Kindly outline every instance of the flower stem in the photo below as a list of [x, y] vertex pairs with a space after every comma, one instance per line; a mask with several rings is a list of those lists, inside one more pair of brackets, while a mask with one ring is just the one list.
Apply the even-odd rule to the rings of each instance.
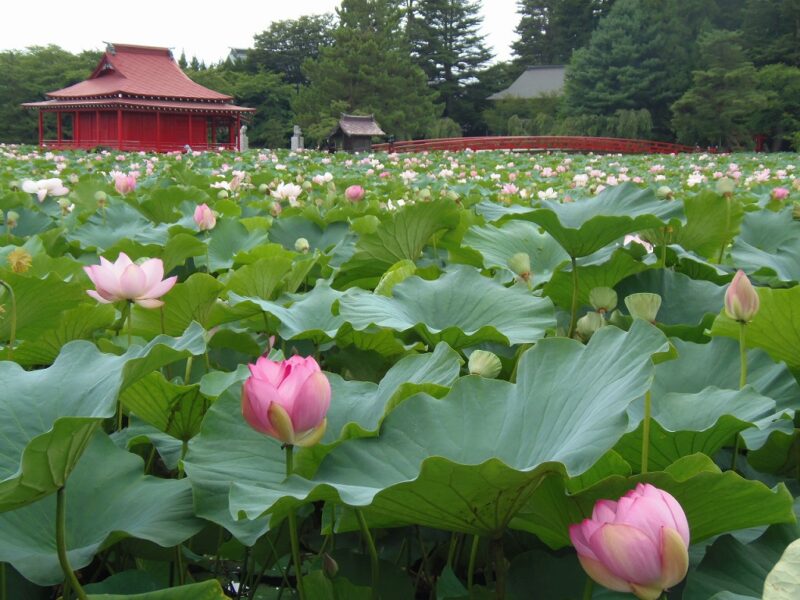
[[378, 596], [379, 568], [379, 561], [377, 551], [372, 537], [369, 528], [361, 510], [356, 507], [355, 511], [361, 532], [367, 546], [370, 558], [371, 574], [371, 595], [372, 600], [377, 600]]
[[[300, 600], [306, 600], [306, 597], [302, 575], [302, 566], [300, 558], [299, 540], [297, 526], [296, 514], [294, 509], [290, 509], [288, 516], [292, 558], [295, 569], [296, 575], [296, 586], [298, 594]], [[293, 472], [293, 445], [286, 445], [286, 474], [288, 478]]]
[[747, 375], [747, 358], [745, 341], [746, 323], [742, 322], [739, 322], [739, 340], [740, 362], [740, 373], [739, 388], [741, 389], [746, 385]]
[[17, 318], [16, 301], [12, 287], [7, 282], [0, 280], [0, 285], [8, 291], [11, 302], [10, 327], [8, 353], [8, 359], [13, 361], [13, 352], [15, 343]]
[[491, 545], [493, 553], [494, 570], [495, 578], [495, 596], [496, 600], [505, 600], [506, 596], [506, 568], [502, 534], [498, 537], [493, 539]]
[[650, 433], [651, 407], [652, 402], [650, 389], [645, 394], [644, 404], [645, 402], [644, 412], [642, 438], [641, 463], [641, 473], [644, 474], [648, 472], [648, 468]]
[[67, 552], [65, 532], [66, 528], [66, 508], [65, 487], [63, 486], [57, 491], [56, 518], [56, 539], [58, 559], [66, 580], [75, 592], [79, 600], [88, 600], [88, 599], [69, 563]]
[[583, 592], [582, 599], [585, 600], [591, 600], [593, 595], [594, 581], [587, 575], [586, 581]]
[[474, 578], [474, 571], [480, 542], [480, 538], [477, 534], [473, 536], [473, 539], [469, 557], [467, 579], [467, 587], [470, 592], [472, 590]]
[[577, 263], [575, 257], [571, 257], [572, 269], [572, 291], [571, 312], [570, 323], [567, 337], [572, 338], [574, 334], [577, 320], [578, 296], [578, 280]]

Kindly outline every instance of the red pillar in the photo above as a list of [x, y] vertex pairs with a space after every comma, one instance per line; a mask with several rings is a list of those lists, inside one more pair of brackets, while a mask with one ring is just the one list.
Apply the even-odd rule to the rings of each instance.
[[122, 141], [123, 137], [122, 132], [122, 110], [118, 108], [117, 113], [117, 135], [118, 149], [122, 150]]
[[217, 127], [217, 123], [215, 117], [210, 117], [211, 131], [211, 141], [212, 149], [216, 146], [217, 140], [216, 141]]
[[39, 110], [38, 118], [39, 138], [39, 146], [43, 146], [43, 111]]
[[188, 116], [188, 138], [189, 138], [188, 142], [187, 142], [190, 147], [192, 146], [193, 138], [193, 118], [191, 113], [189, 113]]
[[156, 111], [156, 151], [161, 151], [161, 126], [160, 111]]
[[79, 147], [80, 141], [80, 131], [79, 112], [75, 110], [73, 118], [73, 148]]
[[60, 147], [62, 140], [62, 114], [59, 110], [56, 114], [57, 114], [57, 142]]

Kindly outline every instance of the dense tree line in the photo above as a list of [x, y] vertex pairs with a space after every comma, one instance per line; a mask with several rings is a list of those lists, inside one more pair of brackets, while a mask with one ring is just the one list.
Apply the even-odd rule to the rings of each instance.
[[[245, 60], [209, 66], [181, 55], [178, 63], [199, 83], [234, 96], [240, 104], [258, 109], [250, 134], [252, 145], [286, 146], [294, 124], [301, 124], [310, 143], [322, 142], [342, 112], [373, 113], [386, 131], [397, 138], [498, 134], [572, 134], [675, 139], [692, 144], [749, 147], [755, 134], [765, 135], [774, 150], [800, 145], [800, 3], [796, 0], [519, 0], [513, 61], [495, 62], [481, 35], [480, 3], [476, 0], [343, 0], [335, 13], [275, 22], [256, 36]], [[45, 93], [84, 79], [99, 58], [98, 52], [74, 55], [52, 46], [0, 53], [0, 141], [36, 142], [35, 112], [20, 110], [19, 103], [42, 99]], [[531, 99], [488, 100], [488, 96], [509, 86], [530, 65], [567, 65], [564, 91]]]

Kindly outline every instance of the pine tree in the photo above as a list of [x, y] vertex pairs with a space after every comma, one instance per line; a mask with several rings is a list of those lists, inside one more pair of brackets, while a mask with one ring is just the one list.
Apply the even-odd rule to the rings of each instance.
[[455, 117], [466, 108], [457, 106], [463, 97], [465, 83], [473, 79], [482, 66], [493, 56], [487, 48], [479, 31], [482, 22], [479, 3], [467, 0], [419, 0], [413, 3], [408, 1], [406, 10], [407, 29], [413, 55], [426, 74], [430, 85], [437, 91], [444, 106], [444, 117]]
[[775, 63], [782, 63], [793, 66], [800, 66], [800, 2], [796, 0], [748, 0], [745, 8], [742, 27], [745, 47], [750, 57], [757, 66]]
[[671, 117], [670, 106], [689, 88], [695, 57], [695, 41], [699, 31], [708, 21], [706, 13], [709, 9], [705, 0], [616, 0], [611, 12], [601, 21], [592, 36], [588, 46], [575, 52], [567, 70], [564, 93], [564, 114], [571, 117], [582, 116], [611, 116], [619, 110], [634, 110], [647, 109], [652, 115], [655, 136], [664, 138], [671, 137], [670, 121]]
[[565, 64], [569, 61], [573, 51], [586, 45], [600, 18], [607, 14], [615, 0], [518, 0], [518, 12], [521, 16], [520, 21], [515, 31], [519, 37], [512, 45], [518, 63], [524, 66], [533, 65], [550, 65]]
[[293, 104], [300, 123], [310, 140], [322, 140], [337, 122], [340, 113], [373, 114], [385, 131], [399, 139], [421, 136], [440, 112], [434, 101], [435, 93], [428, 87], [425, 74], [412, 60], [401, 23], [402, 14], [396, 3], [384, 0], [344, 0], [338, 10], [339, 24], [333, 35], [334, 44], [322, 50], [318, 59], [307, 61], [302, 69], [311, 84], [301, 89]]

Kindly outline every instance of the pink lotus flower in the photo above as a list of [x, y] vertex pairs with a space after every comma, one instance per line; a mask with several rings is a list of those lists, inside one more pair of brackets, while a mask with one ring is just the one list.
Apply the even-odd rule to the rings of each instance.
[[251, 375], [244, 383], [242, 395], [242, 411], [244, 417], [251, 427], [288, 445], [311, 446], [317, 443], [323, 436], [327, 425], [326, 414], [330, 404], [331, 392], [330, 384], [313, 357], [293, 356], [287, 360], [276, 362], [261, 356], [255, 364], [248, 364]]
[[132, 301], [146, 308], [157, 308], [163, 305], [163, 301], [157, 300], [172, 288], [178, 278], [174, 276], [162, 280], [164, 274], [163, 263], [161, 259], [155, 258], [146, 260], [140, 265], [134, 264], [127, 255], [121, 252], [116, 261], [112, 263], [101, 256], [100, 260], [101, 264], [84, 267], [85, 271], [97, 289], [86, 292], [101, 303], [107, 304], [122, 300]]
[[632, 593], [639, 599], [654, 600], [666, 589], [680, 582], [686, 575], [688, 567], [689, 526], [683, 509], [672, 495], [649, 484], [638, 484], [636, 488], [630, 491], [618, 501], [600, 500], [594, 506], [592, 518], [570, 526], [569, 534], [583, 568], [592, 579], [611, 590]]
[[359, 185], [352, 185], [345, 189], [345, 196], [349, 201], [353, 202], [357, 202], [361, 200], [365, 196], [365, 191], [363, 187]]
[[758, 295], [745, 273], [741, 269], [738, 270], [725, 294], [724, 305], [726, 315], [732, 319], [745, 323], [751, 321], [758, 311], [760, 304], [760, 300]]
[[137, 179], [135, 175], [129, 174], [117, 173], [114, 177], [114, 186], [117, 192], [123, 195], [126, 195], [136, 189], [137, 183]]
[[196, 224], [201, 231], [207, 231], [213, 229], [216, 224], [216, 216], [214, 212], [207, 204], [204, 203], [197, 206], [195, 209], [193, 217]]
[[778, 201], [782, 201], [787, 199], [790, 193], [789, 189], [784, 187], [777, 187], [772, 190], [771, 195], [771, 199]]

